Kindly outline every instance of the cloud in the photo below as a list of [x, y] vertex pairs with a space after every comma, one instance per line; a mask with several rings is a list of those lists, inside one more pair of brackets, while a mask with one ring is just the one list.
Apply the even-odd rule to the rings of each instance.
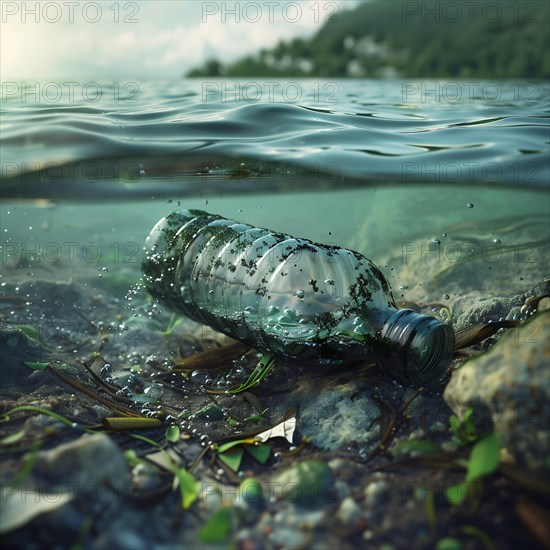
[[[178, 77], [191, 68], [200, 65], [209, 57], [216, 57], [226, 62], [274, 45], [280, 40], [311, 35], [321, 27], [325, 18], [341, 9], [354, 7], [355, 1], [310, 0], [297, 2], [282, 0], [271, 2], [196, 2], [159, 0], [154, 2], [114, 3], [120, 7], [117, 15], [106, 2], [97, 21], [92, 23], [94, 12], [79, 12], [79, 5], [74, 10], [71, 21], [67, 11], [62, 11], [60, 21], [50, 22], [47, 14], [23, 18], [23, 11], [3, 13], [0, 56], [3, 80], [11, 78], [112, 77]], [[134, 6], [133, 13], [120, 11]], [[55, 10], [50, 9], [50, 20]], [[35, 2], [22, 2], [34, 6]], [[59, 2], [60, 6], [71, 3]], [[1, 2], [10, 5], [16, 2]]]

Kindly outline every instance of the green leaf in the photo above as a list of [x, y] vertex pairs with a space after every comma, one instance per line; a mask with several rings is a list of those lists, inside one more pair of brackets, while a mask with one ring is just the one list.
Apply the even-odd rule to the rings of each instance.
[[493, 433], [478, 441], [472, 450], [468, 465], [468, 469], [465, 480], [467, 482], [473, 481], [483, 476], [494, 472], [498, 468], [500, 453], [500, 438], [496, 432]]
[[436, 550], [462, 550], [462, 544], [458, 539], [450, 537], [446, 537], [439, 540], [436, 546]]
[[235, 472], [238, 472], [244, 453], [244, 449], [241, 447], [239, 447], [225, 452], [223, 454], [219, 454], [219, 459], [226, 464], [229, 468]]
[[264, 464], [268, 459], [270, 455], [271, 451], [271, 445], [261, 444], [259, 445], [247, 445], [243, 448], [256, 459], [260, 464]]
[[55, 419], [64, 424], [73, 428], [77, 428], [78, 424], [61, 415], [50, 410], [35, 406], [29, 405], [20, 405], [0, 415], [0, 420], [7, 420], [12, 415], [18, 412], [29, 412], [37, 414], [41, 414]]
[[260, 360], [250, 375], [246, 382], [233, 389], [229, 390], [229, 393], [240, 393], [252, 389], [260, 384], [260, 383], [275, 363], [275, 361], [270, 355], [264, 355]]
[[232, 517], [232, 512], [231, 508], [225, 507], [221, 507], [216, 512], [205, 524], [199, 533], [199, 541], [206, 544], [211, 543], [220, 543], [226, 540], [230, 532]]
[[174, 425], [167, 427], [165, 434], [166, 439], [170, 442], [174, 442], [173, 443], [178, 441], [180, 437], [180, 430], [178, 426]]
[[25, 432], [22, 428], [22, 430], [6, 436], [0, 440], [0, 445], [8, 445], [16, 442], [20, 440], [24, 437], [25, 433]]
[[470, 484], [464, 481], [455, 485], [450, 486], [446, 488], [445, 493], [446, 498], [449, 503], [456, 506], [460, 505], [464, 500], [468, 492]]
[[159, 447], [160, 445], [159, 443], [151, 439], [141, 435], [131, 433], [133, 434], [128, 434], [129, 436], [133, 438], [144, 442], [154, 447]]
[[182, 506], [184, 509], [188, 509], [198, 497], [200, 492], [200, 485], [190, 473], [183, 469], [177, 469], [174, 473], [178, 483], [180, 490], [182, 501]]
[[144, 461], [138, 457], [136, 452], [132, 449], [129, 449], [125, 451], [124, 450], [123, 454], [127, 462], [132, 466], [134, 466], [140, 464]]
[[461, 527], [462, 533], [476, 538], [482, 543], [483, 547], [487, 550], [496, 550], [496, 546], [487, 534], [477, 527], [472, 525], [465, 525]]
[[478, 439], [478, 435], [476, 429], [475, 424], [472, 419], [473, 413], [473, 408], [469, 407], [464, 414], [462, 420], [459, 420], [458, 417], [454, 415], [450, 416], [449, 421], [452, 433], [457, 440], [464, 445], [470, 444]]
[[452, 433], [459, 439], [460, 439], [460, 435], [459, 428], [460, 424], [458, 419], [456, 415], [452, 415], [449, 417], [449, 421]]
[[43, 370], [50, 365], [50, 362], [43, 362], [25, 361], [24, 364], [28, 367], [36, 371], [41, 371]]
[[434, 443], [430, 441], [424, 440], [407, 440], [409, 441], [404, 441], [398, 444], [393, 451], [393, 455], [409, 454], [407, 453], [425, 454], [437, 452], [441, 450], [439, 446]]
[[256, 442], [255, 438], [246, 438], [248, 439], [244, 439], [234, 440], [221, 445], [218, 448], [218, 453], [224, 453], [236, 446], [246, 443], [250, 444]]

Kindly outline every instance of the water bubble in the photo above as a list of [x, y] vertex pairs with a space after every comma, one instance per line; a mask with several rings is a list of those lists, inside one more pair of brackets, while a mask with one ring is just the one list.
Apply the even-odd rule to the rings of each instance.
[[495, 244], [501, 244], [501, 240], [499, 238], [495, 238], [491, 241]]
[[204, 204], [207, 205], [208, 205], [208, 200], [204, 200]]
[[437, 246], [439, 246], [441, 243], [442, 242], [438, 239], [432, 239], [432, 243]]
[[467, 208], [474, 208], [474, 204], [473, 203], [469, 203], [465, 206], [467, 206]]
[[330, 286], [333, 286], [335, 284], [334, 281], [335, 280], [330, 279], [326, 279], [325, 278], [324, 283]]
[[302, 290], [298, 290], [295, 292], [295, 296], [300, 299], [303, 299], [305, 295], [305, 292]]
[[196, 370], [191, 373], [191, 379], [195, 382], [200, 385], [206, 385], [212, 382], [208, 372], [203, 370]]
[[444, 293], [443, 298], [446, 300], [450, 299], [450, 295], [449, 294], [445, 294]]

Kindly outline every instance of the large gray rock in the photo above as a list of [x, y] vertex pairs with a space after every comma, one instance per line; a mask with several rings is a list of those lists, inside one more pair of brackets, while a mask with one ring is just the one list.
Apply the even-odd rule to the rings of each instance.
[[491, 417], [496, 431], [500, 434], [503, 444], [518, 463], [533, 468], [543, 468], [550, 452], [550, 312], [545, 311], [536, 315], [527, 323], [505, 334], [498, 343], [488, 351], [466, 362], [453, 376], [444, 393], [444, 398], [449, 406], [459, 416], [469, 406], [473, 407], [475, 412]]

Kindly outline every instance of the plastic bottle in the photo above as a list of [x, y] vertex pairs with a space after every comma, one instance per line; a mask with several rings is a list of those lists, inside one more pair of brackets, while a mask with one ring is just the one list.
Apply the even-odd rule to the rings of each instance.
[[397, 309], [388, 283], [378, 268], [369, 260], [357, 252], [335, 246], [325, 245], [240, 223], [198, 210], [184, 210], [169, 214], [157, 223], [146, 240], [142, 265], [145, 286], [150, 293], [172, 309], [245, 343], [258, 350], [286, 361], [298, 361], [301, 365], [351, 366], [376, 362], [390, 375], [412, 385], [437, 386], [444, 382], [454, 347], [454, 334], [451, 328], [432, 317], [406, 309]]

